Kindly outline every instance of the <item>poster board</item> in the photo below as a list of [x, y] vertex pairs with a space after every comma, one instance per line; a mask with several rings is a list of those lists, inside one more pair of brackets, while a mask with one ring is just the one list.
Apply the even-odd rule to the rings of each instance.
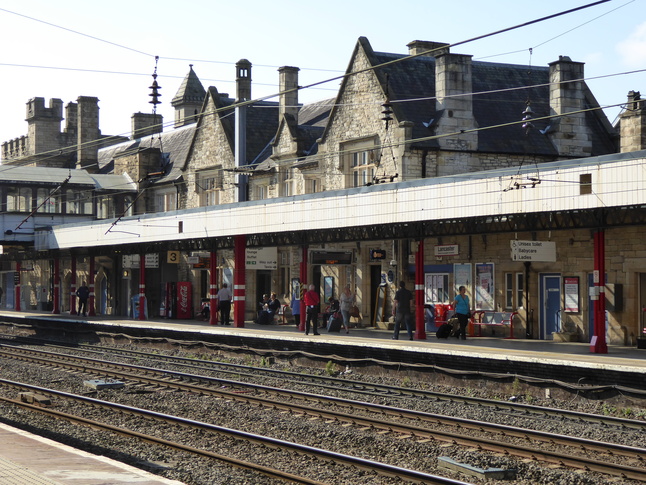
[[383, 321], [385, 305], [386, 295], [386, 291], [387, 287], [381, 284], [377, 289], [375, 300], [375, 312], [372, 325], [376, 327], [377, 323]]

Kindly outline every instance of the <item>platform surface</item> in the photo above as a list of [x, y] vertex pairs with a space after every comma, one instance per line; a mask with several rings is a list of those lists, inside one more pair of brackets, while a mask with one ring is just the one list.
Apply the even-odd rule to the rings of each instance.
[[166, 479], [111, 459], [82, 451], [4, 424], [0, 422], [0, 485], [109, 485], [125, 484], [148, 485], [182, 485], [181, 482]]

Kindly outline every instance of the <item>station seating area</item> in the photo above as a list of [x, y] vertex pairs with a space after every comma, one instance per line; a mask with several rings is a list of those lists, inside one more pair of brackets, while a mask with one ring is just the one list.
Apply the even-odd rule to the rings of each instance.
[[517, 312], [509, 311], [511, 312], [499, 312], [479, 310], [474, 312], [470, 323], [477, 331], [477, 335], [473, 335], [478, 337], [482, 336], [482, 326], [504, 326], [509, 327], [509, 336], [504, 338], [510, 339], [514, 339], [514, 319], [517, 315]]

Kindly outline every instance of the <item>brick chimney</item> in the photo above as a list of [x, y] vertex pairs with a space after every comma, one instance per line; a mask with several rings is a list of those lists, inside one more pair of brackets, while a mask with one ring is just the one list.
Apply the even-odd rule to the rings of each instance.
[[[235, 107], [235, 156], [236, 166], [239, 167], [246, 165], [247, 161], [247, 153], [246, 148], [247, 142], [246, 135], [247, 113], [247, 105]], [[236, 64], [236, 103], [241, 103], [251, 100], [251, 63], [245, 59], [241, 59]], [[248, 176], [243, 173], [236, 173], [237, 195], [236, 202], [243, 202], [248, 200], [247, 192]]]
[[584, 82], [584, 63], [574, 62], [567, 56], [560, 56], [558, 61], [549, 64], [550, 70], [550, 106], [552, 114], [558, 116], [551, 125], [556, 128], [548, 135], [557, 149], [560, 156], [576, 158], [590, 156], [592, 152], [592, 140], [591, 133], [586, 123], [584, 112], [572, 113], [585, 109]]
[[645, 100], [641, 99], [640, 92], [631, 90], [628, 94], [626, 109], [620, 116], [620, 152], [632, 152], [646, 149], [646, 119]]

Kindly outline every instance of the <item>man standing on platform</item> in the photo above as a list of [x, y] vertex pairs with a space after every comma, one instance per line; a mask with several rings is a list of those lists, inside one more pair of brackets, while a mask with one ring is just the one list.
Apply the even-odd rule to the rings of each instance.
[[305, 335], [309, 335], [310, 324], [312, 324], [313, 335], [319, 335], [318, 328], [318, 314], [320, 299], [318, 292], [315, 291], [315, 286], [311, 284], [308, 290], [303, 297], [306, 308], [306, 326]]
[[230, 325], [230, 316], [232, 295], [231, 291], [228, 287], [227, 283], [223, 283], [222, 288], [218, 291], [217, 295], [218, 303], [218, 308], [220, 312], [220, 320], [222, 325]]
[[413, 340], [413, 328], [411, 314], [411, 302], [413, 299], [413, 295], [409, 290], [405, 288], [405, 281], [400, 281], [398, 290], [395, 295], [394, 300], [393, 314], [395, 318], [394, 336], [392, 338], [396, 341], [399, 337], [400, 327], [402, 323], [405, 323], [409, 338], [409, 340]]
[[78, 314], [85, 317], [88, 310], [87, 309], [88, 300], [90, 292], [85, 282], [84, 281], [77, 291], [76, 294], [79, 300]]

